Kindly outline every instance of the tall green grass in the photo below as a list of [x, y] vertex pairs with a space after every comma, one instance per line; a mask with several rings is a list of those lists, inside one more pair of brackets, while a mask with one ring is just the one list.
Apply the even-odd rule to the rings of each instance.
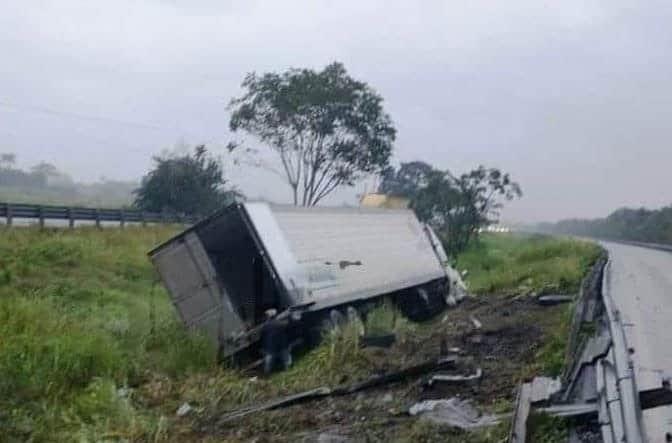
[[[113, 229], [80, 228], [73, 230], [6, 229], [0, 232], [0, 422], [0, 441], [70, 441], [131, 440], [160, 441], [170, 435], [169, 422], [159, 411], [173, 415], [177, 402], [187, 401], [215, 410], [233, 408], [248, 402], [319, 386], [350, 382], [367, 376], [377, 364], [359, 346], [358, 326], [348, 325], [326, 336], [322, 344], [304, 355], [287, 371], [254, 381], [234, 370], [216, 367], [214, 350], [204, 338], [186, 333], [145, 255], [147, 250], [178, 231], [173, 227], [158, 227]], [[478, 293], [534, 291], [550, 287], [570, 291], [576, 288], [586, 267], [600, 251], [590, 244], [539, 237], [485, 236], [457, 260], [460, 269], [469, 269], [471, 289]], [[364, 327], [370, 333], [413, 333], [415, 326], [403, 318], [391, 304], [383, 304], [369, 314]]]
[[204, 338], [187, 334], [177, 320], [166, 293], [157, 281], [146, 255], [147, 250], [177, 231], [171, 227], [131, 228], [125, 230], [85, 228], [70, 230], [6, 229], [0, 233], [0, 412], [0, 426], [8, 439], [41, 441], [66, 440], [121, 431], [126, 437], [151, 433], [159, 418], [138, 413], [130, 400], [117, 394], [119, 388], [137, 385], [149, 372], [178, 377], [214, 364], [214, 352]]
[[581, 281], [587, 269], [600, 256], [600, 247], [593, 243], [579, 240], [536, 235], [508, 234], [487, 234], [482, 236], [457, 258], [457, 269], [468, 271], [467, 281], [471, 292], [478, 294], [500, 293], [513, 295], [544, 292], [567, 293], [577, 293]]

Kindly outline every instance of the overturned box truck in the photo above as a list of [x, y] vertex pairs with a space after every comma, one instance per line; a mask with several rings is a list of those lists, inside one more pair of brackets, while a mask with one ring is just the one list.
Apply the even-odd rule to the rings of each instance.
[[385, 295], [390, 295], [407, 315], [418, 317], [436, 311], [452, 298], [446, 255], [441, 244], [430, 228], [421, 224], [412, 211], [354, 207], [315, 207], [309, 208], [253, 202], [233, 204], [217, 212], [152, 250], [149, 255], [170, 295], [178, 313], [187, 327], [199, 329], [218, 343], [221, 356], [229, 356], [255, 346], [267, 310], [275, 309], [279, 312], [300, 313], [301, 323], [306, 331], [318, 326], [338, 310], [343, 312], [351, 306], [357, 309]]

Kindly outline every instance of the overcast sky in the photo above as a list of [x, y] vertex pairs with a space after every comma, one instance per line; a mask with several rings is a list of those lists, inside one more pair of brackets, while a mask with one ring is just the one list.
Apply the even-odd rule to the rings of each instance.
[[[601, 216], [620, 206], [659, 206], [672, 203], [672, 113], [672, 1], [543, 1], [535, 0], [481, 1], [330, 1], [116, 0], [112, 2], [27, 0], [1, 2], [0, 17], [0, 152], [15, 152], [22, 167], [47, 160], [80, 180], [91, 181], [102, 177], [137, 180], [151, 166], [151, 156], [178, 143], [211, 143], [219, 152], [229, 139], [227, 105], [246, 73], [298, 67], [320, 68], [334, 60], [343, 62], [352, 76], [366, 81], [381, 93], [398, 130], [395, 161], [423, 160], [458, 173], [481, 164], [503, 168], [521, 183], [526, 196], [506, 209], [505, 219], [535, 221], [574, 216]], [[289, 198], [279, 179], [267, 173], [230, 166], [226, 174], [250, 196], [281, 200]], [[354, 201], [355, 191], [340, 192], [330, 202]]]

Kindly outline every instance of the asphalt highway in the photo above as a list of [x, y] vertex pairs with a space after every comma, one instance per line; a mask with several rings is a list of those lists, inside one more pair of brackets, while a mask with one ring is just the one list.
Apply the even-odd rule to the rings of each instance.
[[[636, 387], [639, 391], [662, 388], [663, 380], [672, 376], [672, 252], [607, 242], [600, 242], [608, 250], [611, 263], [606, 272], [604, 291], [608, 291], [621, 315], [627, 343], [634, 366]], [[642, 411], [642, 427], [650, 443], [669, 442], [667, 432], [672, 439], [672, 406], [661, 406]]]

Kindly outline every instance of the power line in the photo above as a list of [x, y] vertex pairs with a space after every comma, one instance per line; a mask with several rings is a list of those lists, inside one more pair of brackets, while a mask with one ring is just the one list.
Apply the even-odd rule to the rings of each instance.
[[0, 101], [0, 106], [23, 112], [30, 112], [76, 119], [99, 122], [110, 123], [118, 125], [158, 131], [170, 130], [172, 131], [177, 128], [167, 128], [155, 125], [135, 122], [85, 114], [75, 113], [56, 110], [51, 108], [28, 105], [21, 105]]
[[[18, 104], [0, 101], [0, 107], [4, 107], [23, 112], [30, 112], [69, 118], [113, 124], [155, 131], [163, 131], [178, 132], [197, 140], [203, 138], [189, 131], [184, 131], [176, 127], [170, 128], [149, 124], [116, 119], [85, 114], [56, 110], [52, 108]], [[80, 130], [74, 130], [80, 135], [91, 139], [97, 142], [109, 145], [115, 145], [133, 151], [146, 151], [145, 147], [130, 145], [124, 142], [103, 139], [93, 135], [85, 133]], [[199, 141], [208, 144], [215, 144], [219, 142], [219, 137], [209, 137], [205, 140]], [[18, 134], [2, 130], [0, 132], [18, 139]]]

